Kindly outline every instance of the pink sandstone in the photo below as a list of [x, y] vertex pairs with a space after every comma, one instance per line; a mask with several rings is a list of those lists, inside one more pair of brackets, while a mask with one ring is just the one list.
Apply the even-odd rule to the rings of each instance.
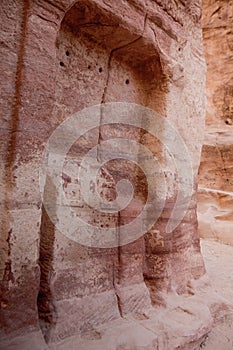
[[[5, 349], [67, 349], [66, 339], [75, 335], [74, 349], [126, 349], [194, 349], [210, 330], [219, 305], [206, 276], [197, 233], [196, 198], [197, 178], [205, 120], [205, 63], [202, 46], [201, 5], [200, 0], [186, 1], [133, 1], [90, 0], [86, 1], [62, 0], [3, 0], [0, 5], [2, 10], [1, 33], [1, 160], [1, 225], [1, 346]], [[46, 142], [56, 127], [74, 113], [92, 105], [114, 101], [133, 102], [153, 109], [173, 124], [185, 142], [192, 160], [194, 186], [189, 208], [183, 220], [173, 232], [166, 234], [165, 229], [176, 199], [176, 172], [168, 154], [160, 155], [160, 147], [149, 134], [141, 135], [137, 129], [104, 127], [94, 130], [69, 151], [63, 177], [67, 195], [72, 194], [79, 201], [79, 185], [76, 181], [74, 168], [78, 167], [83, 154], [100, 140], [123, 135], [142, 142], [160, 156], [167, 177], [168, 191], [164, 210], [159, 220], [145, 236], [123, 247], [100, 249], [83, 246], [65, 237], [51, 222], [42, 204], [39, 186], [39, 172]], [[140, 171], [126, 162], [119, 163], [119, 169], [114, 172], [117, 163], [112, 162], [99, 178], [101, 191], [108, 183], [109, 189], [104, 195], [114, 198], [114, 174], [135, 181], [138, 198], [143, 201], [146, 195], [146, 183]], [[135, 207], [119, 217], [91, 215], [87, 208], [84, 214], [88, 220], [118, 228], [118, 223], [124, 224], [134, 216], [138, 209], [135, 201]], [[42, 196], [56, 199], [56, 192], [47, 192], [46, 187]]]
[[199, 233], [201, 237], [215, 238], [229, 244], [233, 244], [233, 236], [232, 232], [233, 224], [233, 194], [232, 190], [233, 180], [233, 100], [232, 96], [233, 88], [233, 72], [232, 68], [233, 62], [232, 50], [233, 34], [233, 5], [232, 1], [211, 1], [205, 0], [203, 3], [203, 33], [206, 59], [207, 63], [207, 98], [208, 102], [207, 109], [205, 137], [202, 154], [199, 176], [198, 207]]

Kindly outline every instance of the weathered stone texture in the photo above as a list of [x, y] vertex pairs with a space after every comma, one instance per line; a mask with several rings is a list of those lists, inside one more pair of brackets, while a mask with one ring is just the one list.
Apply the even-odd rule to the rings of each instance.
[[233, 101], [232, 93], [233, 79], [233, 73], [232, 69], [233, 63], [232, 53], [233, 27], [232, 21], [233, 15], [233, 1], [209, 1], [207, 0], [203, 2], [203, 33], [207, 66], [207, 98], [208, 102], [207, 106], [206, 127], [201, 163], [199, 171], [199, 184], [200, 188], [198, 196], [198, 206], [199, 232], [202, 237], [210, 237], [222, 240], [226, 243], [233, 243], [232, 229], [233, 225], [232, 218], [232, 210], [233, 196], [232, 192], [233, 178]]
[[[101, 1], [41, 0], [15, 1], [1, 1], [4, 16], [1, 43], [4, 57], [1, 61], [3, 72], [2, 118], [1, 131], [3, 138], [1, 156], [5, 166], [2, 175], [2, 254], [1, 259], [2, 297], [2, 335], [5, 348], [9, 337], [22, 335], [16, 346], [25, 348], [32, 343], [42, 350], [45, 346], [40, 330], [51, 348], [68, 336], [78, 335], [79, 349], [160, 349], [185, 348], [190, 341], [193, 345], [208, 332], [212, 321], [210, 310], [212, 299], [206, 302], [201, 278], [205, 273], [197, 232], [196, 201], [197, 172], [199, 166], [205, 114], [205, 63], [203, 55], [200, 20], [201, 6], [199, 1]], [[155, 225], [145, 236], [125, 246], [101, 249], [86, 247], [66, 238], [51, 222], [42, 204], [39, 187], [39, 172], [45, 144], [54, 129], [75, 112], [95, 104], [120, 101], [136, 103], [152, 108], [173, 124], [185, 141], [192, 160], [194, 186], [189, 208], [183, 220], [171, 234], [164, 232], [176, 200], [178, 179], [171, 155], [167, 151], [161, 152], [161, 145], [147, 134], [136, 128], [100, 126], [83, 137], [71, 148], [66, 160], [63, 173], [64, 189], [74, 210], [81, 212], [86, 221], [96, 225], [118, 228], [119, 224], [126, 223], [137, 216], [147, 195], [146, 180], [139, 168], [127, 162], [110, 162], [100, 175], [98, 185], [103, 196], [113, 200], [116, 192], [115, 181], [125, 177], [135, 183], [135, 196], [128, 210], [116, 215], [100, 214], [84, 205], [76, 172], [83, 155], [99, 142], [99, 157], [101, 157], [101, 142], [114, 137], [126, 137], [139, 141], [149, 148], [160, 160], [167, 178], [168, 190], [163, 213]], [[57, 202], [56, 193], [48, 177], [43, 192], [44, 201]], [[32, 333], [30, 343], [24, 335], [29, 329]], [[149, 128], [156, 129], [156, 122]], [[118, 150], [108, 149], [113, 154]], [[181, 204], [177, 211], [184, 210]]]

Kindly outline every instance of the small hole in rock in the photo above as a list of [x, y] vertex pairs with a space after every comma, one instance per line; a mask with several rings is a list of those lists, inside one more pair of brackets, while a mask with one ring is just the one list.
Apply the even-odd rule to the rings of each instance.
[[125, 83], [128, 85], [129, 83], [129, 79], [126, 79]]
[[103, 70], [102, 67], [100, 67], [99, 70], [100, 74]]
[[88, 65], [88, 69], [91, 69], [91, 65]]
[[60, 65], [62, 67], [64, 67], [64, 64], [61, 60]]
[[66, 54], [66, 56], [70, 56], [70, 53], [67, 49]]

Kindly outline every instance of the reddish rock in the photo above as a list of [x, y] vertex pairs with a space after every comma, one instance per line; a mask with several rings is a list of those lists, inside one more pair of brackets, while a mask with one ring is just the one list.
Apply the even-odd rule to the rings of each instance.
[[233, 27], [232, 23], [233, 11], [233, 5], [232, 1], [209, 1], [203, 1], [203, 33], [206, 59], [207, 63], [207, 97], [208, 101], [207, 108], [205, 138], [203, 147], [201, 163], [199, 171], [199, 183], [200, 189], [198, 195], [199, 234], [203, 237], [213, 237], [231, 244], [233, 243], [232, 228], [232, 203], [233, 195], [232, 191], [233, 179], [233, 158], [232, 154], [233, 148], [233, 107], [232, 90], [233, 86], [232, 59], [232, 49]]
[[[1, 41], [2, 45], [3, 93], [1, 158], [5, 167], [1, 174], [3, 194], [1, 199], [3, 230], [1, 241], [2, 316], [1, 321], [3, 347], [41, 349], [45, 347], [42, 333], [50, 348], [67, 348], [62, 339], [76, 335], [81, 349], [167, 349], [195, 347], [210, 329], [212, 321], [211, 306], [216, 301], [210, 292], [203, 276], [205, 272], [197, 234], [196, 201], [197, 172], [199, 167], [205, 115], [205, 63], [203, 55], [200, 23], [201, 7], [199, 0], [186, 3], [182, 1], [121, 1], [115, 2], [98, 0], [94, 1], [10, 1], [3, 0], [1, 4], [4, 15]], [[118, 214], [100, 213], [84, 203], [77, 174], [83, 155], [98, 143], [97, 159], [103, 157], [102, 146], [107, 139], [123, 137], [142, 143], [159, 159], [167, 186], [166, 197], [162, 191], [160, 201], [165, 200], [165, 207], [158, 221], [146, 235], [124, 246], [97, 248], [82, 245], [66, 237], [52, 222], [45, 208], [48, 203], [54, 208], [59, 199], [52, 177], [48, 176], [43, 188], [43, 204], [40, 195], [39, 176], [45, 145], [53, 131], [74, 113], [91, 106], [109, 102], [123, 102], [136, 103], [152, 109], [164, 117], [161, 139], [166, 145], [167, 120], [173, 125], [186, 144], [193, 168], [193, 186], [188, 210], [176, 229], [169, 233], [166, 228], [177, 198], [177, 187], [182, 184], [171, 154], [177, 149], [168, 151], [144, 129], [149, 127], [151, 133], [159, 127], [156, 119], [148, 126], [143, 118], [141, 128], [118, 126], [99, 127], [84, 135], [70, 150], [66, 159], [62, 180], [64, 189], [73, 211], [94, 226], [114, 228], [119, 238], [120, 226], [137, 217], [148, 194], [148, 182], [139, 167], [147, 161], [143, 157], [136, 166], [124, 161], [112, 161], [100, 172], [98, 180], [91, 189], [97, 188], [105, 199], [115, 200], [116, 182], [124, 177], [134, 183], [135, 194], [128, 208]], [[121, 147], [113, 146], [107, 150], [112, 157], [121, 154]], [[58, 210], [65, 211], [66, 205], [61, 201], [52, 218], [60, 219]], [[183, 211], [187, 193], [183, 193], [182, 200], [176, 210], [178, 214]], [[161, 184], [160, 174], [157, 168], [155, 185], [159, 191]], [[64, 135], [60, 134], [61, 139], [56, 140], [58, 149], [66, 140]], [[155, 215], [153, 211], [148, 211], [148, 220]], [[184, 174], [186, 170], [186, 159], [182, 159]], [[96, 159], [91, 158], [90, 171], [93, 164]], [[155, 175], [150, 167], [150, 176]]]

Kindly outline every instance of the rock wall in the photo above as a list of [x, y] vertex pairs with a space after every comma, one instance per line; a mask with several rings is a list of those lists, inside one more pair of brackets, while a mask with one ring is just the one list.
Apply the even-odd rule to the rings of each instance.
[[233, 158], [232, 154], [233, 148], [233, 115], [232, 111], [233, 105], [232, 91], [233, 77], [232, 67], [233, 61], [232, 56], [233, 26], [232, 22], [233, 12], [233, 1], [203, 1], [203, 31], [205, 51], [207, 66], [207, 97], [208, 101], [206, 123], [205, 139], [203, 149], [199, 175], [198, 211], [199, 225], [199, 232], [201, 237], [215, 238], [227, 243], [233, 244], [232, 228], [233, 224], [232, 220], [233, 216], [232, 206], [233, 196], [232, 192], [233, 178]]
[[[205, 64], [202, 47], [201, 19], [201, 6], [199, 1], [137, 1], [86, 1], [2, 0], [1, 5], [3, 16], [1, 36], [2, 78], [1, 159], [2, 163], [1, 216], [2, 223], [1, 244], [1, 329], [2, 347], [18, 349], [43, 349], [48, 345], [50, 349], [67, 337], [76, 335], [79, 349], [126, 349], [169, 349], [194, 347], [210, 329], [212, 321], [212, 299], [205, 278], [205, 272], [197, 232], [196, 202], [197, 172], [199, 167], [205, 115]], [[170, 154], [148, 133], [141, 132], [146, 126], [143, 118], [141, 128], [106, 125], [95, 128], [73, 145], [67, 155], [62, 175], [64, 189], [74, 212], [81, 212], [86, 221], [97, 226], [118, 229], [137, 216], [147, 195], [147, 182], [139, 167], [126, 161], [114, 162], [103, 168], [98, 181], [100, 191], [108, 199], [114, 200], [116, 191], [115, 182], [124, 177], [134, 183], [135, 195], [128, 209], [114, 215], [99, 213], [84, 205], [76, 175], [83, 154], [97, 144], [101, 155], [101, 146], [107, 139], [123, 137], [142, 143], [160, 160], [167, 186], [165, 204], [161, 216], [145, 236], [125, 245], [108, 248], [95, 248], [80, 244], [68, 238], [52, 223], [45, 206], [58, 207], [58, 197], [54, 183], [48, 176], [40, 195], [39, 176], [46, 142], [54, 130], [76, 112], [96, 104], [105, 106], [109, 102], [125, 102], [139, 104], [152, 109], [164, 117], [161, 140], [166, 134], [165, 120], [172, 124], [183, 139], [191, 158], [193, 187], [188, 209], [183, 219], [172, 232], [166, 232], [166, 226], [177, 198], [177, 186], [182, 185]], [[187, 194], [183, 193], [182, 200], [176, 208], [177, 213], [182, 213]], [[116, 147], [108, 150], [112, 158], [122, 150]], [[66, 210], [62, 203], [53, 217]], [[158, 126], [155, 119], [149, 126], [152, 132]], [[159, 176], [152, 185], [160, 187]], [[185, 173], [186, 159], [181, 159]], [[147, 215], [155, 215], [152, 210]], [[205, 292], [209, 294], [205, 300]]]

